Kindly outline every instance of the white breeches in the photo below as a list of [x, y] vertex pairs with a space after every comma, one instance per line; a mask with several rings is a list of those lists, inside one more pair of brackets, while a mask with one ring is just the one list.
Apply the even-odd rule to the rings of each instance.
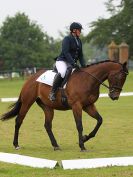
[[65, 76], [68, 65], [66, 62], [62, 61], [56, 61], [56, 63], [55, 63], [58, 73], [60, 73], [62, 78], [66, 77]]

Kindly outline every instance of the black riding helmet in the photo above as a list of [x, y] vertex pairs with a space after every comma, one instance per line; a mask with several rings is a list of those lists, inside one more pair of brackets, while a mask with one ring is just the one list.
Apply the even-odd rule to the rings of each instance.
[[83, 28], [81, 24], [77, 22], [73, 22], [70, 26], [70, 31], [73, 31], [73, 29], [81, 29], [79, 30], [83, 29]]

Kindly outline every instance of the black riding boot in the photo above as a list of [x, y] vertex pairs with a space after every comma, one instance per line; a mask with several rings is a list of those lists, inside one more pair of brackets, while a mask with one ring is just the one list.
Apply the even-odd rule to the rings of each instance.
[[55, 101], [56, 97], [56, 92], [58, 88], [59, 87], [60, 87], [63, 79], [62, 78], [60, 74], [61, 73], [57, 73], [55, 76], [53, 84], [53, 86], [50, 93], [49, 98], [51, 101]]
[[66, 83], [68, 80], [70, 76], [72, 71], [72, 67], [69, 67], [66, 72], [66, 73], [63, 81], [61, 85], [62, 89], [63, 87]]

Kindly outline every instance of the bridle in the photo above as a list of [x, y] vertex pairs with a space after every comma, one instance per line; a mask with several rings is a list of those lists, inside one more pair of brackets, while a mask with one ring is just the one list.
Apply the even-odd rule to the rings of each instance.
[[[115, 91], [116, 90], [122, 91], [122, 88], [118, 87], [117, 85], [113, 85], [113, 86], [109, 88], [110, 92], [111, 93]], [[122, 69], [120, 71], [115, 74], [116, 75], [120, 74], [118, 73], [124, 73], [127, 77], [128, 73], [128, 70], [127, 72]]]
[[[111, 87], [110, 87], [99, 79], [90, 73], [82, 70], [79, 71], [86, 73], [96, 80], [102, 85], [107, 88], [110, 92], [110, 93], [114, 92], [117, 88], [117, 90], [122, 91], [122, 88], [119, 87], [115, 85]], [[121, 70], [116, 74], [121, 73], [125, 73], [123, 74], [128, 75], [128, 70], [127, 72], [123, 70]]]

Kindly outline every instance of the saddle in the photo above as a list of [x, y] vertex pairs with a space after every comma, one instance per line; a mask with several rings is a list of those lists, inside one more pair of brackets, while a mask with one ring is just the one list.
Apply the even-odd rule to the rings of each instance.
[[[57, 73], [57, 70], [55, 69], [53, 70], [48, 70], [39, 76], [36, 81], [42, 83], [47, 84], [45, 85], [53, 86], [53, 84], [54, 78]], [[61, 100], [62, 104], [66, 107], [68, 107], [67, 95], [66, 97], [64, 90], [66, 87], [67, 82], [64, 86], [64, 84], [59, 88], [61, 91]]]

